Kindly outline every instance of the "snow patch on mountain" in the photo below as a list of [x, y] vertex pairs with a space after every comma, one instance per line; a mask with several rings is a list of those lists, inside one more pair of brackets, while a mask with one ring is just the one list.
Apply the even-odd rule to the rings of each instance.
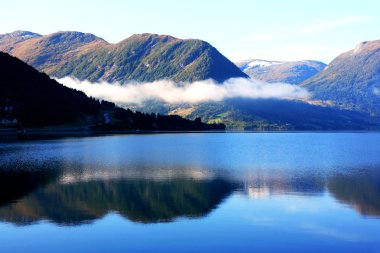
[[240, 69], [243, 71], [255, 68], [266, 67], [274, 65], [282, 64], [285, 62], [277, 61], [271, 61], [255, 59], [256, 60], [250, 60], [243, 62], [245, 63], [237, 64], [241, 66]]

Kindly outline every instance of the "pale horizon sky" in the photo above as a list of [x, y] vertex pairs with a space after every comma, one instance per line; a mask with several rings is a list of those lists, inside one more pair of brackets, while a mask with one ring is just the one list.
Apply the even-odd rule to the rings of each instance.
[[359, 43], [363, 41], [380, 39], [380, 0], [352, 1], [326, 0], [312, 1], [290, 0], [286, 1], [274, 0], [261, 1], [255, 0], [236, 0], [232, 1], [200, 0], [177, 1], [173, 0], [141, 0], [137, 1], [119, 0], [100, 1], [96, 0], [67, 0], [63, 1], [41, 0], [28, 1], [24, 0], [1, 2], [0, 29], [0, 34], [8, 33], [17, 30], [26, 30], [45, 35], [59, 31], [76, 31], [92, 33], [112, 43], [116, 43], [134, 34], [147, 33], [168, 34], [182, 39], [193, 38], [205, 40], [217, 48], [220, 52], [233, 61], [248, 59], [283, 60], [318, 60], [328, 63], [341, 53], [353, 48]]

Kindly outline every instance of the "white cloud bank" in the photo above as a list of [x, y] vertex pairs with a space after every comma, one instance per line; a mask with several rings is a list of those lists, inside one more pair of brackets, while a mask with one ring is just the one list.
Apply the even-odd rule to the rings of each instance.
[[238, 78], [233, 78], [228, 80], [221, 84], [216, 83], [211, 80], [192, 82], [194, 83], [184, 83], [178, 84], [171, 81], [165, 80], [143, 83], [125, 83], [127, 84], [101, 82], [97, 83], [92, 83], [88, 81], [81, 81], [68, 77], [60, 79], [55, 79], [59, 82], [68, 87], [82, 91], [87, 95], [98, 99], [110, 101], [119, 104], [141, 104], [149, 100], [160, 100], [170, 104], [187, 103], [195, 103], [219, 101], [231, 98], [244, 98], [257, 99], [261, 98], [272, 99], [286, 99], [290, 100], [307, 98], [309, 94], [307, 90], [303, 88], [289, 84], [281, 83], [267, 83], [250, 79]]

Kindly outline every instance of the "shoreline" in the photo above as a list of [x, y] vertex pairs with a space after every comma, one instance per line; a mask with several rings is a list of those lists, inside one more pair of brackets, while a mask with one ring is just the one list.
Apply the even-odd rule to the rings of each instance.
[[25, 129], [22, 131], [12, 130], [8, 129], [6, 130], [0, 129], [0, 142], [7, 141], [39, 140], [50, 139], [55, 139], [77, 137], [94, 137], [101, 136], [124, 135], [151, 134], [159, 134], [192, 133], [225, 133], [225, 130], [208, 130], [201, 131], [188, 130], [168, 131], [158, 130], [160, 131], [146, 130], [95, 130], [85, 129], [81, 130], [59, 129]]
[[260, 131], [246, 130], [201, 130], [197, 131], [193, 130], [181, 130], [173, 131], [155, 130], [157, 131], [149, 130], [107, 130], [73, 129], [41, 128], [39, 129], [25, 129], [22, 131], [18, 131], [15, 129], [0, 129], [0, 142], [14, 141], [35, 140], [54, 139], [78, 137], [88, 137], [109, 136], [116, 135], [161, 134], [170, 134], [203, 133], [224, 133], [228, 134], [241, 133], [263, 133], [261, 134], [270, 133], [338, 133], [379, 133], [379, 130], [264, 130]]

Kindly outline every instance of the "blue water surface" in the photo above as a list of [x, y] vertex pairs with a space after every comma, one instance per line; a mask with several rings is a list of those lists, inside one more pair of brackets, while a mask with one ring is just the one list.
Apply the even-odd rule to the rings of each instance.
[[187, 133], [174, 134], [124, 135], [0, 143], [0, 252], [284, 252], [380, 252], [380, 133]]

